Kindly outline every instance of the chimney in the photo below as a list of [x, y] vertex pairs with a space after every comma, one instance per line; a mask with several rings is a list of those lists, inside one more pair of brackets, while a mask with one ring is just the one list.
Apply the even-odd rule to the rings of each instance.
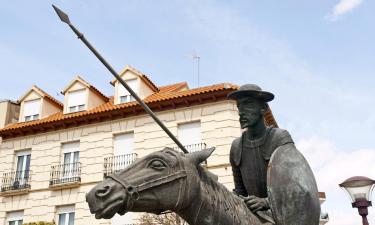
[[11, 123], [14, 123], [18, 122], [18, 119], [20, 111], [20, 104], [16, 102], [9, 100], [0, 100], [0, 129]]

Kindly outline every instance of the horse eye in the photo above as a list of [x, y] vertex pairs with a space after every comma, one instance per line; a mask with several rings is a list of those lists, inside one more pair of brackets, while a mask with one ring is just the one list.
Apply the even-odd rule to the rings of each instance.
[[149, 167], [159, 170], [161, 170], [165, 168], [166, 168], [166, 166], [162, 161], [158, 160], [156, 160], [152, 161], [149, 165]]

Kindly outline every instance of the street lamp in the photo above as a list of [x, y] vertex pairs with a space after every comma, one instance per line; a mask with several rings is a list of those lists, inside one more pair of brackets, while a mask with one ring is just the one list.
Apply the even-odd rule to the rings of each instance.
[[367, 208], [372, 205], [371, 200], [371, 192], [375, 185], [375, 180], [373, 180], [363, 176], [356, 176], [348, 179], [343, 182], [344, 183], [339, 184], [340, 187], [346, 191], [351, 199], [353, 208], [358, 208], [358, 212], [362, 217], [362, 221], [363, 225], [369, 225], [367, 218], [368, 213], [368, 209]]

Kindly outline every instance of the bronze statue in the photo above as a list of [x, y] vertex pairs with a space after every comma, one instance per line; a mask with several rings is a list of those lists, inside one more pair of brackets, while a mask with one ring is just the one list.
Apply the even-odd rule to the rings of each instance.
[[[241, 128], [245, 130], [240, 137], [233, 141], [230, 152], [230, 161], [232, 168], [235, 188], [234, 193], [242, 197], [248, 208], [259, 217], [263, 224], [301, 224], [318, 224], [320, 208], [317, 189], [314, 177], [308, 164], [295, 147], [294, 143], [288, 131], [273, 127], [266, 127], [264, 120], [264, 115], [268, 106], [267, 102], [271, 101], [275, 98], [272, 93], [264, 91], [258, 86], [253, 84], [247, 84], [240, 87], [240, 89], [229, 94], [228, 98], [236, 100], [238, 109]], [[281, 186], [289, 187], [291, 182], [295, 186], [288, 189]], [[303, 209], [308, 205], [309, 209]], [[290, 206], [300, 206], [296, 208], [294, 208]], [[293, 177], [295, 173], [298, 177]], [[299, 201], [305, 202], [295, 203]], [[272, 195], [270, 200], [269, 195]]]
[[125, 169], [108, 177], [103, 181], [98, 184], [85, 196], [90, 208], [90, 212], [94, 214], [97, 219], [105, 218], [106, 219], [112, 218], [116, 213], [123, 215], [128, 212], [143, 212], [159, 214], [164, 211], [170, 210], [176, 213], [184, 219], [189, 225], [261, 225], [263, 224], [247, 207], [241, 198], [233, 194], [224, 186], [215, 180], [200, 164], [208, 158], [214, 149], [214, 148], [204, 150], [197, 152], [186, 154], [181, 153], [169, 148], [165, 148], [164, 150], [152, 153], [144, 157], [137, 160]]
[[[209, 149], [184, 155], [167, 148], [162, 151], [151, 154], [136, 162], [124, 170], [110, 176], [93, 188], [86, 196], [91, 212], [98, 218], [112, 218], [116, 213], [123, 214], [129, 211], [159, 213], [166, 210], [171, 210], [177, 213], [191, 225], [263, 225], [267, 224], [288, 225], [318, 225], [319, 221], [320, 208], [316, 183], [310, 167], [304, 158], [295, 147], [291, 138], [287, 131], [275, 128], [269, 128], [264, 125], [263, 115], [267, 106], [266, 102], [271, 101], [274, 97], [272, 93], [262, 91], [257, 85], [244, 85], [237, 91], [230, 93], [229, 98], [236, 99], [239, 110], [241, 127], [247, 129], [242, 136], [233, 142], [230, 155], [230, 159], [233, 169], [236, 196], [231, 193], [222, 185], [213, 179], [211, 175], [198, 164], [204, 161], [212, 153], [213, 149]], [[133, 96], [144, 109], [178, 146], [183, 152], [188, 153], [186, 149], [160, 120], [89, 42], [85, 37], [71, 22], [67, 14], [53, 6], [61, 21], [67, 24], [78, 37]]]

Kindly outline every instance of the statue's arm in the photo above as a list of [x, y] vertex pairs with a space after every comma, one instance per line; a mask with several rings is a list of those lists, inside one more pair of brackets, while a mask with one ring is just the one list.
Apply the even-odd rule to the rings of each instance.
[[233, 190], [236, 195], [247, 196], [248, 194], [245, 187], [243, 183], [241, 172], [239, 166], [234, 162], [233, 155], [236, 154], [238, 146], [238, 140], [236, 139], [237, 140], [233, 141], [230, 152], [230, 161], [232, 169], [233, 176], [234, 182], [234, 190]]

